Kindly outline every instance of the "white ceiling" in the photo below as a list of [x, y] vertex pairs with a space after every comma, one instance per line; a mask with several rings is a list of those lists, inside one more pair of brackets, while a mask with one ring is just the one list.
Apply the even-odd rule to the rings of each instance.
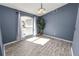
[[[8, 6], [8, 7], [12, 8], [23, 11], [29, 13], [39, 16], [37, 12], [37, 11], [40, 7], [40, 3], [1, 3], [0, 5]], [[45, 14], [56, 9], [65, 5], [66, 4], [68, 3], [43, 3], [43, 8], [47, 9], [46, 10]], [[43, 13], [43, 15], [44, 15], [44, 14]], [[42, 15], [41, 14], [41, 16], [42, 16]]]

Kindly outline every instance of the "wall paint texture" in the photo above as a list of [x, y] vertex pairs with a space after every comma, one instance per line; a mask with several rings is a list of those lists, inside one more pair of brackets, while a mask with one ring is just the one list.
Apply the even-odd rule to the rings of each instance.
[[78, 11], [76, 24], [75, 29], [73, 41], [72, 47], [73, 49], [73, 53], [75, 56], [79, 56], [79, 4], [78, 7]]
[[43, 16], [45, 20], [46, 24], [44, 31], [44, 35], [45, 34], [58, 37], [72, 41], [73, 40], [73, 36], [75, 27], [77, 12], [77, 4], [68, 4], [64, 6], [49, 13]]
[[2, 56], [2, 51], [0, 46], [0, 56]]
[[1, 31], [1, 27], [0, 30], [0, 56], [2, 56], [2, 47], [1, 49], [2, 45], [2, 38]]
[[4, 53], [3, 54], [4, 50], [3, 52], [4, 49], [3, 48], [2, 37], [1, 26], [1, 21], [0, 23], [0, 55], [1, 57]]
[[1, 21], [1, 25], [2, 33], [3, 43], [6, 43], [16, 40], [17, 32], [17, 12], [16, 14], [17, 11], [13, 9], [8, 8], [3, 6], [0, 6], [0, 11], [1, 15], [0, 19]]

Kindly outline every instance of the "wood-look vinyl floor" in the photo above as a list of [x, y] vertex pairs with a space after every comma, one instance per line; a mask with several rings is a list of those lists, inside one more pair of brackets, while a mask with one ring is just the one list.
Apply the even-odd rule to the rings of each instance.
[[[51, 39], [51, 38], [47, 38], [47, 37], [38, 37], [36, 40], [38, 40], [38, 41], [36, 41], [34, 40], [35, 42], [33, 42], [33, 40], [31, 41], [29, 39], [26, 39], [16, 43], [15, 43], [5, 46], [5, 53], [6, 53], [6, 56], [71, 56], [71, 43], [65, 42], [64, 41], [58, 40], [57, 39], [53, 39], [53, 38]], [[49, 41], [43, 42], [41, 40], [45, 41], [45, 40], [48, 40]], [[41, 42], [45, 44], [41, 44]], [[38, 39], [41, 39], [41, 40]], [[32, 39], [32, 38], [31, 39]], [[34, 39], [34, 38], [33, 38]]]

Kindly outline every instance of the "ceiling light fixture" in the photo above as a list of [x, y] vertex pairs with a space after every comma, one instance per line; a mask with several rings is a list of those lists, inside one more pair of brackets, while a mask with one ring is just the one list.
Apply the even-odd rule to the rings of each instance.
[[44, 7], [43, 9], [43, 4], [41, 2], [41, 8], [37, 9], [39, 10], [37, 11], [39, 16], [43, 15], [45, 13], [46, 9]]

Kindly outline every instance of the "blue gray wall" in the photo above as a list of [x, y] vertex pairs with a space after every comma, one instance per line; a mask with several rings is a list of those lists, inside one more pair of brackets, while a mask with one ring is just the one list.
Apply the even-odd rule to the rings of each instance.
[[76, 20], [77, 14], [77, 4], [68, 4], [62, 7], [47, 14], [43, 16], [45, 20], [46, 24], [44, 31], [44, 33], [49, 35], [58, 37], [66, 39], [72, 41], [75, 27]]
[[76, 24], [75, 29], [73, 41], [72, 47], [73, 49], [73, 54], [77, 56], [79, 56], [79, 4], [78, 7], [78, 11]]
[[3, 43], [6, 43], [16, 40], [17, 30], [17, 12], [16, 14], [17, 11], [13, 9], [8, 8], [3, 6], [0, 6], [0, 12], [1, 16], [0, 17], [1, 25], [2, 33]]
[[2, 51], [1, 47], [2, 43], [1, 44], [2, 39], [1, 34], [1, 30], [0, 32], [0, 57], [2, 55]]
[[28, 16], [33, 17], [36, 16], [28, 13], [27, 13], [20, 11], [20, 15], [23, 16]]
[[2, 38], [1, 29], [1, 25], [0, 27], [0, 56], [4, 55], [3, 54], [2, 47], [3, 49], [2, 44], [3, 46], [2, 42]]
[[2, 56], [1, 46], [0, 49], [0, 56]]

